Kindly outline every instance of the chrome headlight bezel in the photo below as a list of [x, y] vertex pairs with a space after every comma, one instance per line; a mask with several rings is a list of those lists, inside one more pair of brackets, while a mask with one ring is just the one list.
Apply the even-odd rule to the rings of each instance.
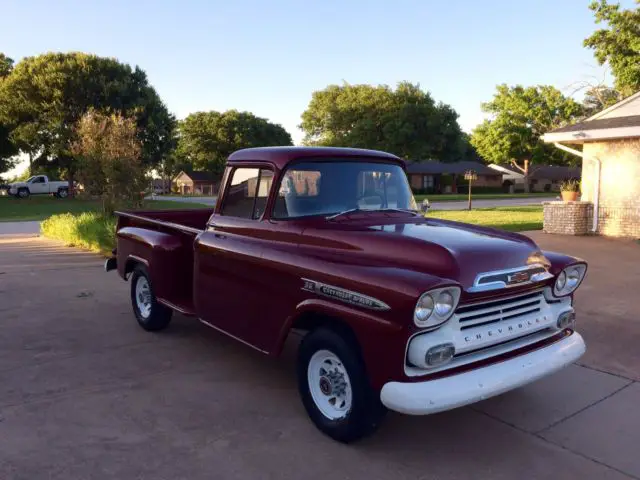
[[586, 274], [587, 266], [585, 263], [577, 263], [565, 267], [556, 277], [552, 290], [555, 297], [564, 297], [573, 293], [581, 284]]
[[[460, 287], [454, 286], [449, 286], [430, 290], [422, 294], [418, 300], [414, 309], [414, 314], [413, 318], [415, 326], [419, 328], [430, 329], [437, 328], [451, 318], [454, 313], [459, 301], [461, 293]], [[418, 314], [418, 310], [429, 306], [431, 304], [429, 315]], [[441, 305], [448, 304], [451, 302], [450, 309], [443, 309]], [[438, 308], [438, 300], [440, 300], [440, 308]]]

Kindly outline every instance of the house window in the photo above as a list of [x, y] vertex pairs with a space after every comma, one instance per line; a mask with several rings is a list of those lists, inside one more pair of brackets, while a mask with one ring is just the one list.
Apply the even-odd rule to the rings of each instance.
[[423, 178], [423, 183], [422, 188], [427, 189], [432, 189], [434, 186], [434, 176], [432, 175], [424, 175]]
[[257, 219], [261, 217], [264, 212], [268, 195], [270, 190], [273, 178], [273, 174], [270, 170], [254, 168], [236, 168], [233, 172], [229, 188], [226, 194], [221, 214], [226, 216], [230, 216], [251, 219]]

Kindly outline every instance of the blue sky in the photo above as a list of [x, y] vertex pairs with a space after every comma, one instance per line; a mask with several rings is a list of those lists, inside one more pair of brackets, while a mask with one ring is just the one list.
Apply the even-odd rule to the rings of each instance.
[[[341, 0], [312, 0], [152, 1], [144, 0], [86, 1], [4, 0], [2, 8], [3, 19], [0, 34], [0, 50], [16, 60], [48, 51], [83, 51], [116, 58], [143, 68], [171, 111], [181, 118], [194, 111], [236, 109], [249, 111], [283, 125], [298, 143], [303, 134], [296, 128], [313, 92], [335, 82], [364, 83], [393, 85], [402, 80], [417, 82], [437, 100], [451, 104], [460, 115], [459, 124], [469, 132], [483, 117], [479, 104], [492, 98], [496, 83], [551, 84], [565, 90], [573, 82], [604, 74], [582, 42], [595, 28], [588, 0], [435, 0]], [[629, 8], [634, 0], [622, 0], [622, 5]]]

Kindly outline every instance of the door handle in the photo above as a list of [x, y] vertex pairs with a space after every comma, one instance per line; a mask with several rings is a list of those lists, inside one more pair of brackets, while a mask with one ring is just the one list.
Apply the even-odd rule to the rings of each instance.
[[224, 234], [220, 233], [214, 233], [214, 237], [220, 239], [225, 239], [228, 237]]

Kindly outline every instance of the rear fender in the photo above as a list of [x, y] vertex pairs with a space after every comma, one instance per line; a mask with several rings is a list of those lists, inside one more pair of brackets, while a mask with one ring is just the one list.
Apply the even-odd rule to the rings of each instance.
[[137, 264], [141, 264], [146, 267], [152, 281], [156, 295], [161, 298], [165, 298], [171, 295], [171, 289], [172, 279], [176, 278], [174, 270], [179, 262], [179, 251], [183, 248], [183, 244], [178, 234], [172, 234], [136, 227], [125, 227], [117, 231], [117, 263], [119, 275], [126, 280]]

